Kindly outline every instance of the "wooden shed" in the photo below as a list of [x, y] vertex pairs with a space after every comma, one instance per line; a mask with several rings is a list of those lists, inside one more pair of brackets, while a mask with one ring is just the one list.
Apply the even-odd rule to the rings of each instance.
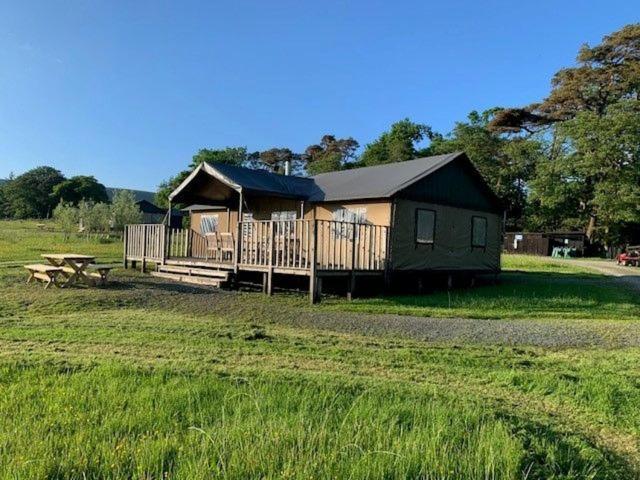
[[189, 204], [190, 230], [169, 229], [156, 225], [128, 227], [125, 261], [151, 261], [160, 264], [158, 274], [204, 284], [198, 269], [213, 269], [224, 272], [225, 280], [244, 271], [262, 272], [265, 291], [271, 293], [274, 274], [308, 276], [311, 300], [318, 299], [322, 286], [322, 278], [329, 276], [347, 276], [353, 285], [357, 276], [382, 276], [387, 284], [407, 272], [499, 273], [502, 242], [502, 205], [464, 153], [453, 153], [394, 164], [332, 172], [309, 177], [288, 176], [223, 164], [202, 164], [169, 196], [172, 203]]
[[516, 254], [524, 254], [542, 256], [551, 256], [554, 248], [566, 248], [574, 250], [578, 256], [583, 256], [588, 246], [588, 238], [584, 232], [568, 231], [560, 232], [509, 232], [505, 233], [504, 238], [503, 249], [505, 253]]

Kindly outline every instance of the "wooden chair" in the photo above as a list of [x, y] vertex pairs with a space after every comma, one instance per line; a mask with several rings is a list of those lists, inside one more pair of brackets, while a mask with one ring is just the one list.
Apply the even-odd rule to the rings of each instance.
[[232, 261], [234, 256], [235, 250], [235, 242], [232, 233], [228, 232], [222, 232], [219, 234], [220, 244], [221, 260], [224, 261], [228, 260]]
[[[218, 260], [221, 250], [221, 244], [219, 234], [216, 232], [209, 232], [204, 235], [206, 242], [206, 248], [205, 259], [207, 260], [209, 259]], [[214, 252], [212, 256], [209, 255], [210, 252]]]

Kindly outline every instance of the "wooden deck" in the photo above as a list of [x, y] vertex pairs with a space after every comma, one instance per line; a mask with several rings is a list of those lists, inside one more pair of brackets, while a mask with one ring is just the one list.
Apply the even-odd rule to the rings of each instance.
[[174, 229], [158, 224], [129, 225], [125, 228], [124, 257], [125, 267], [131, 262], [141, 262], [143, 270], [149, 262], [159, 265], [171, 265], [219, 269], [237, 273], [241, 271], [263, 272], [265, 293], [271, 294], [273, 274], [297, 275], [308, 276], [310, 280], [309, 288], [312, 301], [316, 299], [321, 285], [321, 277], [331, 275], [362, 275], [383, 274], [387, 271], [389, 244], [389, 228], [385, 226], [323, 220], [299, 220], [278, 221], [274, 220], [239, 222], [235, 235], [233, 252], [216, 249], [211, 240], [190, 229]]

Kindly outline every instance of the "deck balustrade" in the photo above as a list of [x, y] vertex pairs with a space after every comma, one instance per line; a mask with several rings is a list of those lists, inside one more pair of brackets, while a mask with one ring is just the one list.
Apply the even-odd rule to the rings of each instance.
[[385, 226], [328, 220], [273, 220], [240, 222], [233, 238], [234, 246], [232, 255], [220, 255], [211, 239], [191, 229], [176, 229], [157, 224], [129, 225], [125, 228], [125, 260], [162, 263], [169, 259], [192, 259], [196, 262], [209, 262], [232, 268], [263, 271], [271, 269], [276, 272], [306, 274], [314, 271], [381, 271], [385, 269], [388, 257], [389, 227]]

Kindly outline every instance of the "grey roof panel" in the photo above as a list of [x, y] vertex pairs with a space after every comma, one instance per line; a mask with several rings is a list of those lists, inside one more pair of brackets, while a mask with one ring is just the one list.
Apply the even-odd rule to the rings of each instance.
[[426, 176], [464, 154], [459, 152], [448, 154], [428, 157], [397, 163], [325, 173], [312, 177], [320, 190], [309, 200], [316, 201], [337, 201], [359, 199], [386, 198], [391, 196], [403, 188]]
[[256, 170], [225, 164], [219, 164], [217, 163], [212, 165], [219, 173], [241, 187], [244, 190], [272, 194], [276, 196], [305, 199], [315, 192], [315, 186], [313, 180], [309, 178], [276, 174], [265, 170]]

